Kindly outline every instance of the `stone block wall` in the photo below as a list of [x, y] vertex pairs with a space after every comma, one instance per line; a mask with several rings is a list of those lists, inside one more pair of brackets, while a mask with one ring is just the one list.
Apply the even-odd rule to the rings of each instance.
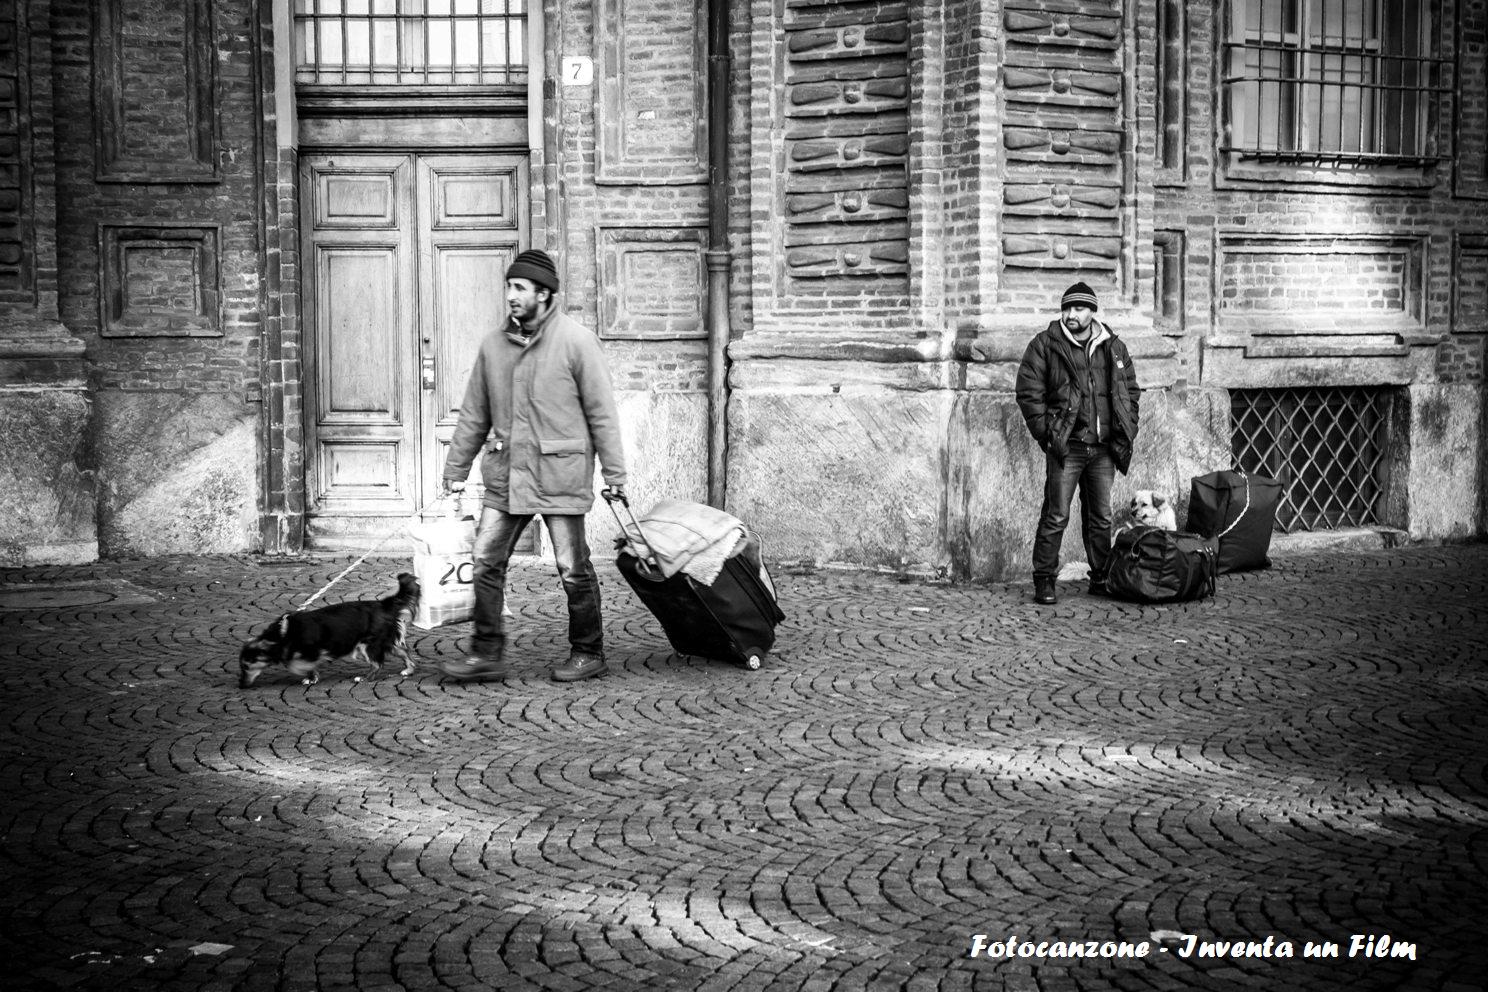
[[80, 456], [92, 410], [81, 388], [65, 389], [53, 383], [42, 389], [0, 389], [0, 452], [4, 452], [4, 463], [0, 470], [0, 507], [6, 508], [0, 530], [0, 566], [87, 562], [97, 558], [98, 545], [94, 522], [94, 487]]
[[1466, 539], [1482, 532], [1476, 504], [1484, 486], [1481, 424], [1482, 390], [1480, 385], [1424, 383], [1410, 387], [1410, 458], [1408, 481], [1408, 530], [1413, 538], [1432, 540]]

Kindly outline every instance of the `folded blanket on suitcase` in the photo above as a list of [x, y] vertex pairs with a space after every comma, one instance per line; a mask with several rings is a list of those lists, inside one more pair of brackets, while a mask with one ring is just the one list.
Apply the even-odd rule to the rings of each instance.
[[663, 500], [639, 518], [646, 540], [626, 526], [626, 538], [636, 550], [638, 557], [655, 557], [664, 578], [682, 571], [701, 584], [711, 586], [729, 558], [738, 553], [746, 542], [744, 523], [731, 515], [707, 505], [677, 500]]

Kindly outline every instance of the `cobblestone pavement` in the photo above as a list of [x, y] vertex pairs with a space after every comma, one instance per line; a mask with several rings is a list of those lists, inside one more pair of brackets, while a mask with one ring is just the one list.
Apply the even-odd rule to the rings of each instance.
[[[760, 672], [671, 656], [657, 626], [611, 569], [603, 574], [613, 675], [567, 686], [548, 681], [545, 667], [564, 655], [562, 593], [545, 565], [515, 569], [517, 676], [507, 684], [444, 684], [432, 663], [459, 653], [466, 626], [414, 634], [420, 673], [356, 682], [357, 664], [334, 664], [309, 688], [274, 670], [248, 691], [236, 687], [236, 648], [250, 633], [315, 590], [350, 560], [189, 558], [1, 571], [0, 988], [147, 990], [861, 990], [1481, 990], [1488, 982], [1488, 545], [1288, 556], [1267, 572], [1223, 577], [1215, 602], [1146, 608], [1093, 599], [1066, 582], [1058, 608], [1035, 607], [1025, 584], [961, 588], [839, 574], [777, 575], [786, 612], [779, 649]], [[387, 593], [397, 561], [369, 561], [334, 589], [330, 600]], [[1184, 956], [1183, 933], [1204, 941], [1250, 941], [1273, 956]], [[1142, 957], [1060, 958], [1058, 940], [1128, 945]], [[1305, 960], [1305, 942], [1336, 942], [1338, 958]]]

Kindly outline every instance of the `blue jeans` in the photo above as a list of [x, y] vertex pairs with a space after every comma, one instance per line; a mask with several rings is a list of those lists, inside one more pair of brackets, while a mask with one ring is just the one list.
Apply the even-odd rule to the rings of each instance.
[[[474, 572], [473, 654], [497, 657], [505, 645], [505, 630], [503, 612], [508, 564], [514, 547], [533, 515], [515, 515], [490, 507], [483, 507], [474, 545]], [[585, 515], [542, 515], [554, 549], [559, 577], [568, 599], [569, 637], [572, 650], [603, 657], [602, 623], [598, 582], [585, 533]]]
[[1077, 487], [1080, 495], [1082, 537], [1093, 581], [1104, 575], [1109, 556], [1112, 515], [1110, 501], [1115, 472], [1115, 465], [1108, 444], [1090, 445], [1071, 440], [1062, 465], [1053, 454], [1046, 455], [1046, 480], [1043, 502], [1033, 548], [1033, 575], [1035, 579], [1056, 579], [1059, 569], [1059, 551], [1069, 518], [1070, 504]]

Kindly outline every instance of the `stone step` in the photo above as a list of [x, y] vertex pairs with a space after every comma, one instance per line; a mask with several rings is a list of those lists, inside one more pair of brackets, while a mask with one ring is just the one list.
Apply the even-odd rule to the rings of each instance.
[[1376, 549], [1398, 547], [1409, 542], [1409, 534], [1403, 530], [1380, 526], [1368, 526], [1286, 534], [1274, 533], [1270, 546], [1270, 554], [1274, 556], [1315, 553], [1325, 551]]

